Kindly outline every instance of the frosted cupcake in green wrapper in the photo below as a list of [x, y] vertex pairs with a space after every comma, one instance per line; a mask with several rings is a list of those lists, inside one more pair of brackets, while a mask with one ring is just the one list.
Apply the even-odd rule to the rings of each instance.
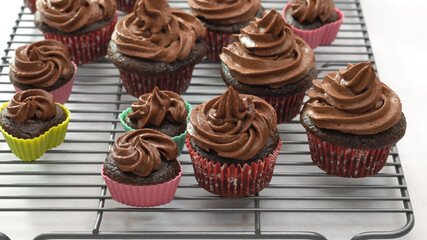
[[148, 93], [141, 95], [137, 101], [132, 103], [131, 107], [122, 112], [119, 117], [122, 124], [126, 132], [136, 130], [134, 129], [150, 128], [159, 131], [171, 137], [178, 146], [179, 154], [181, 154], [185, 141], [185, 137], [187, 133], [186, 128], [187, 122], [192, 108], [180, 95], [174, 92], [165, 90], [163, 91], [155, 87], [152, 93]]
[[11, 150], [16, 156], [25, 161], [33, 161], [42, 156], [47, 150], [55, 147], [61, 144], [64, 140], [70, 118], [70, 113], [67, 108], [54, 101], [54, 97], [46, 91], [39, 89], [33, 89], [21, 92], [15, 94], [9, 103], [6, 103], [2, 106], [0, 114], [0, 130]]

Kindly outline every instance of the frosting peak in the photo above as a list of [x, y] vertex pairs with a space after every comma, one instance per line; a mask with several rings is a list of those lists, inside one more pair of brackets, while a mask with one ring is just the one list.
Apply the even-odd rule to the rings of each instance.
[[308, 22], [310, 23], [314, 21], [318, 18], [323, 22], [326, 22], [332, 15], [334, 11], [335, 6], [333, 0], [294, 0], [290, 3], [291, 11], [291, 16], [295, 18], [300, 22]]

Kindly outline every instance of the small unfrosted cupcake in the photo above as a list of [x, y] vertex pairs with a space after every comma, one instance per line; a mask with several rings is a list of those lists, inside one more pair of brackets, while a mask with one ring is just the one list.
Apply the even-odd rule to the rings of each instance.
[[35, 25], [43, 32], [45, 39], [54, 39], [63, 43], [68, 49], [72, 61], [79, 65], [98, 60], [102, 58], [106, 55], [109, 42], [118, 18], [115, 0], [81, 0], [77, 1], [73, 0], [38, 0], [36, 3], [37, 11], [35, 15]]
[[344, 14], [340, 10], [336, 9], [333, 0], [291, 0], [283, 10], [283, 18], [291, 25], [294, 32], [308, 43], [311, 48], [315, 48], [320, 45], [327, 45], [334, 41], [337, 35], [344, 18]]
[[103, 166], [102, 175], [113, 199], [124, 204], [140, 207], [148, 207], [162, 205], [168, 203], [173, 199], [182, 174], [182, 167], [176, 159], [178, 155], [178, 150], [176, 144], [171, 138], [164, 134], [151, 129], [140, 129], [128, 132], [117, 138], [108, 155]]
[[117, 8], [117, 10], [119, 10], [126, 13], [131, 13], [133, 11], [135, 3], [138, 1], [136, 0], [116, 0]]
[[14, 87], [17, 92], [30, 89], [42, 89], [50, 93], [54, 97], [55, 101], [63, 104], [67, 102], [71, 92], [75, 76], [78, 67], [71, 61], [67, 48], [62, 43], [55, 40], [43, 40], [27, 45], [21, 46], [16, 49], [14, 59], [11, 61], [10, 66], [9, 78]]
[[388, 87], [378, 79], [371, 63], [367, 62], [354, 65], [349, 64], [346, 70], [326, 74], [323, 81], [313, 80], [314, 88], [308, 91], [310, 99], [305, 105], [301, 113], [301, 122], [307, 132], [312, 160], [318, 167], [330, 174], [345, 177], [359, 178], [373, 175], [379, 172], [385, 164], [391, 147], [404, 136], [406, 128], [406, 121], [401, 109], [401, 103], [397, 95]]
[[25, 0], [26, 5], [30, 10], [33, 14], [34, 13], [36, 12], [36, 0]]

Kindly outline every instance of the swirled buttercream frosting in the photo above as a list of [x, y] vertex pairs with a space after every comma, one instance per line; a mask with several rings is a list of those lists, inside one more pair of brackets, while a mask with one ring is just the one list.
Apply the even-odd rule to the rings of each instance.
[[43, 88], [49, 87], [55, 84], [60, 79], [65, 79], [70, 77], [74, 70], [71, 63], [68, 50], [62, 43], [55, 40], [42, 40], [31, 44], [18, 47], [15, 52], [15, 58], [10, 64], [10, 70], [13, 74], [15, 81], [22, 84], [27, 84]]
[[113, 17], [116, 10], [116, 0], [37, 0], [36, 5], [37, 9], [40, 13], [40, 20], [51, 27], [63, 32], [73, 32], [93, 24], [101, 20], [107, 20]]
[[314, 88], [307, 92], [311, 99], [307, 104], [305, 112], [316, 126], [320, 128], [337, 130], [344, 133], [348, 133], [360, 135], [367, 135], [379, 133], [388, 129], [398, 122], [401, 116], [401, 103], [397, 95], [388, 87], [384, 84], [380, 82], [370, 61], [354, 65], [348, 64], [347, 69], [332, 73], [326, 74], [323, 81], [313, 80]]
[[254, 18], [261, 4], [261, 0], [188, 0], [188, 4], [192, 12], [195, 16], [200, 17], [210, 23], [228, 25], [246, 22]]
[[244, 84], [253, 85], [265, 85], [271, 88], [278, 88], [298, 81], [304, 78], [314, 66], [315, 58], [313, 51], [301, 38], [295, 36], [290, 26], [284, 22], [283, 17], [274, 9], [269, 12], [259, 19], [242, 29], [240, 34], [235, 35], [235, 41], [231, 44], [224, 48], [220, 57], [222, 61], [230, 70], [231, 75], [238, 81]]
[[195, 46], [196, 40], [204, 39], [205, 35], [205, 30], [200, 21], [195, 17], [178, 9], [170, 8], [169, 4], [164, 0], [141, 0], [135, 4], [134, 12], [120, 19], [112, 36], [112, 40], [117, 46], [117, 51], [125, 55], [161, 62], [170, 63], [176, 60], [184, 60], [191, 52]]
[[170, 122], [181, 123], [185, 123], [188, 112], [185, 106], [184, 100], [176, 93], [169, 91], [161, 91], [156, 86], [152, 93], [142, 94], [137, 101], [131, 104], [132, 111], [128, 115], [129, 118], [134, 121], [137, 121], [137, 128], [143, 128], [152, 125], [158, 127], [162, 124], [164, 120], [168, 120]]
[[252, 95], [239, 94], [230, 86], [227, 91], [221, 96], [215, 98], [196, 107], [190, 114], [190, 120], [187, 128], [190, 135], [195, 144], [206, 151], [214, 150], [221, 157], [245, 161], [254, 157], [265, 145], [269, 135], [273, 135], [277, 129], [276, 120], [276, 112], [267, 102], [260, 98]]
[[162, 158], [167, 161], [176, 159], [178, 155], [178, 149], [176, 143], [171, 138], [164, 134], [151, 129], [141, 129], [128, 132], [117, 138], [111, 149], [111, 155], [119, 169], [124, 172], [131, 172], [142, 177], [148, 176], [150, 173], [159, 169], [162, 163]]
[[41, 120], [46, 120], [50, 119], [55, 116], [57, 112], [55, 102], [53, 96], [47, 92], [43, 90], [39, 89], [32, 89], [24, 91], [15, 94], [9, 103], [6, 107], [7, 110], [6, 115], [12, 122], [17, 123], [22, 123], [30, 119], [35, 118]]
[[296, 19], [300, 22], [306, 22], [311, 23], [318, 18], [322, 22], [326, 22], [332, 15], [334, 11], [335, 6], [333, 0], [293, 0], [290, 4], [291, 12], [291, 16]]

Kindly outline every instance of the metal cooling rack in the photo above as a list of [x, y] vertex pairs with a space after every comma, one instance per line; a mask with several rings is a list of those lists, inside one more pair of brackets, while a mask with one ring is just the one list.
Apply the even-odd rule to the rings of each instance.
[[[0, 230], [6, 234], [17, 236], [23, 231], [35, 239], [207, 239], [356, 239], [397, 238], [408, 233], [414, 225], [414, 216], [397, 149], [393, 147], [386, 165], [378, 175], [364, 179], [343, 179], [327, 175], [316, 167], [311, 161], [305, 132], [297, 120], [278, 126], [283, 143], [270, 186], [255, 196], [239, 199], [224, 199], [213, 195], [200, 188], [195, 181], [188, 150], [178, 157], [185, 170], [174, 201], [168, 205], [152, 208], [134, 208], [119, 204], [112, 200], [100, 175], [101, 166], [111, 144], [123, 130], [116, 116], [136, 99], [124, 92], [118, 71], [106, 60], [79, 67], [72, 94], [67, 106], [73, 112], [65, 142], [57, 148], [49, 151], [40, 159], [31, 163], [22, 162], [13, 155], [2, 137], [0, 139], [0, 220]], [[347, 62], [375, 61], [359, 0], [335, 1], [337, 7], [345, 13], [345, 19], [337, 38], [332, 45], [319, 47], [315, 51], [320, 80], [326, 72], [335, 71], [346, 67]], [[33, 25], [33, 15], [22, 5], [0, 67], [0, 102], [7, 102], [14, 92], [8, 80], [8, 64], [17, 46], [43, 39], [42, 35]], [[183, 98], [195, 105], [219, 95], [226, 89], [219, 72], [217, 63], [205, 61], [195, 67], [191, 86]], [[284, 1], [265, 0], [262, 5], [267, 9], [275, 8], [281, 10], [285, 5]], [[186, 0], [169, 0], [172, 6], [188, 10]], [[22, 224], [19, 230], [13, 227]], [[0, 234], [0, 239], [8, 238]]]

